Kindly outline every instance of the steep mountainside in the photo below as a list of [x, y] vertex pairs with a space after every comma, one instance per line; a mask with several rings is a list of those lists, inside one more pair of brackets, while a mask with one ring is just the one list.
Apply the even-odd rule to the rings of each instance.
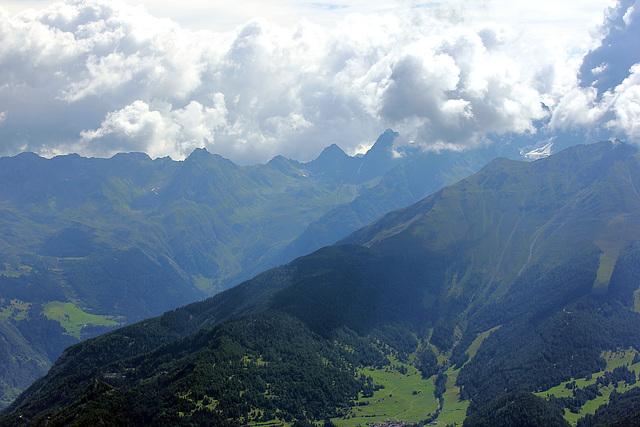
[[438, 190], [446, 185], [457, 181], [477, 171], [495, 157], [496, 152], [490, 148], [463, 153], [441, 152], [414, 153], [405, 163], [400, 164], [381, 177], [379, 183], [373, 187], [364, 189], [350, 202], [334, 208], [309, 225], [300, 235], [278, 254], [278, 260], [283, 263], [289, 261], [299, 255], [309, 253], [324, 246], [332, 244], [362, 227], [369, 224], [388, 212], [411, 204]]
[[[500, 419], [499, 412], [520, 402], [526, 410], [510, 414], [521, 422], [564, 424], [558, 415], [583, 414], [585, 402], [612, 393], [610, 383], [623, 389], [635, 387], [640, 360], [639, 282], [640, 252], [640, 159], [636, 148], [620, 143], [604, 143], [573, 147], [551, 157], [530, 163], [497, 159], [477, 173], [406, 208], [388, 214], [340, 242], [265, 273], [209, 299], [69, 347], [46, 376], [36, 382], [6, 410], [1, 422], [8, 425], [36, 421], [53, 425], [99, 423], [191, 424], [242, 425], [252, 421], [278, 420], [287, 423], [328, 419], [345, 426], [389, 418], [461, 422], [467, 412], [470, 426]], [[557, 388], [573, 391], [569, 397], [554, 398]], [[528, 393], [537, 391], [544, 399], [535, 398]]]
[[[63, 348], [82, 339], [137, 321], [216, 293], [273, 266], [282, 264], [337, 240], [384, 213], [410, 203], [443, 186], [480, 168], [482, 156], [439, 156], [406, 151], [401, 159], [391, 152], [397, 133], [387, 130], [365, 156], [349, 157], [335, 144], [324, 150], [317, 159], [305, 164], [278, 156], [266, 164], [243, 167], [203, 149], [195, 150], [185, 161], [177, 162], [167, 158], [153, 160], [141, 153], [119, 154], [110, 159], [83, 158], [74, 154], [47, 159], [28, 153], [0, 160], [0, 334], [3, 339], [0, 349], [0, 406], [6, 405], [38, 376], [44, 374]], [[331, 219], [319, 228], [312, 225], [326, 216]]]

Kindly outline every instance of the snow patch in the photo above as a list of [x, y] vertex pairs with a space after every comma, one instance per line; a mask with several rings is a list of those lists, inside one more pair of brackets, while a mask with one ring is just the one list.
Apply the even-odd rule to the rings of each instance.
[[520, 150], [520, 154], [527, 159], [532, 160], [536, 160], [547, 157], [551, 154], [551, 150], [554, 143], [552, 140], [538, 142], [535, 146], [528, 146]]

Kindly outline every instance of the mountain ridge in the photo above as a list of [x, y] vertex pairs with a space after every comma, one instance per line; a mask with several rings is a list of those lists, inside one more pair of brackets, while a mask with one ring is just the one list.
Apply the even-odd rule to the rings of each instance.
[[[201, 148], [179, 163], [168, 158], [152, 159], [145, 153], [119, 153], [108, 159], [66, 155], [47, 159], [28, 153], [0, 159], [0, 249], [4, 261], [0, 264], [1, 310], [5, 311], [3, 335], [14, 346], [0, 356], [8, 368], [0, 378], [0, 406], [9, 402], [24, 385], [23, 365], [34, 381], [33, 370], [24, 365], [19, 348], [28, 345], [24, 352], [38, 355], [41, 375], [52, 362], [44, 336], [25, 338], [19, 323], [30, 317], [58, 332], [47, 338], [70, 344], [67, 338], [82, 339], [104, 332], [115, 324], [128, 324], [210, 295], [277, 265], [282, 264], [329, 244], [392, 209], [408, 204], [435, 188], [475, 170], [483, 161], [469, 157], [450, 157], [437, 168], [448, 175], [441, 178], [432, 166], [443, 158], [425, 152], [393, 159], [389, 150], [398, 134], [388, 129], [372, 147], [376, 156], [349, 157], [336, 145], [330, 146], [311, 162], [303, 163], [277, 156], [264, 165], [241, 166]], [[360, 164], [375, 164], [367, 175], [357, 174]], [[420, 176], [420, 186], [410, 184]]]
[[[571, 148], [548, 158], [527, 164], [499, 158], [477, 173], [406, 208], [390, 213], [340, 242], [258, 276], [209, 299], [70, 347], [45, 378], [38, 381], [3, 414], [2, 422], [15, 422], [18, 412], [31, 420], [74, 416], [105, 417], [73, 405], [94, 381], [105, 381], [105, 374], [124, 369], [142, 369], [128, 382], [110, 381], [111, 392], [88, 398], [97, 409], [116, 403], [108, 395], [130, 397], [137, 404], [123, 412], [151, 423], [161, 421], [152, 414], [165, 414], [172, 423], [188, 423], [210, 416], [235, 426], [259, 418], [264, 421], [278, 419], [288, 422], [357, 416], [356, 402], [369, 402], [366, 375], [355, 389], [345, 386], [343, 397], [307, 416], [297, 405], [317, 404], [316, 389], [307, 387], [298, 396], [304, 400], [277, 400], [275, 413], [260, 397], [251, 398], [252, 405], [243, 409], [232, 402], [199, 409], [196, 403], [219, 399], [204, 374], [191, 390], [178, 374], [195, 379], [194, 366], [218, 376], [212, 357], [229, 357], [229, 367], [241, 362], [256, 375], [268, 366], [279, 370], [281, 349], [245, 342], [224, 325], [242, 330], [275, 319], [284, 327], [308, 329], [314, 348], [331, 343], [339, 353], [333, 356], [360, 372], [399, 363], [415, 370], [417, 365], [435, 384], [446, 383], [438, 399], [440, 409], [462, 404], [472, 415], [508, 391], [541, 391], [571, 380], [597, 374], [607, 366], [600, 353], [622, 348], [640, 352], [640, 317], [632, 301], [639, 286], [631, 279], [640, 268], [640, 198], [634, 196], [635, 181], [640, 182], [640, 162], [636, 147], [605, 142]], [[145, 383], [166, 385], [168, 391], [144, 408]], [[248, 376], [242, 386], [247, 396], [266, 392], [252, 381], [259, 377]], [[439, 354], [437, 365], [418, 365], [420, 352]], [[227, 339], [239, 352], [230, 354], [207, 335]], [[128, 343], [125, 337], [137, 343], [129, 351], [119, 355], [117, 349]], [[197, 395], [197, 400], [171, 400], [190, 391]], [[155, 358], [168, 342], [165, 365]], [[194, 341], [202, 342], [195, 353], [189, 352]], [[485, 337], [474, 351], [470, 350], [480, 335]], [[260, 342], [269, 341], [271, 332], [264, 332]], [[76, 383], [71, 394], [62, 384]], [[288, 363], [288, 369], [303, 369]]]

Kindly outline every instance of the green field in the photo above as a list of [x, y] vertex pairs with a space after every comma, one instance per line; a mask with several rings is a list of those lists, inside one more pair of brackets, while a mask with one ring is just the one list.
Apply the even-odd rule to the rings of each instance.
[[357, 424], [363, 425], [367, 422], [383, 421], [386, 419], [413, 422], [421, 421], [438, 409], [438, 403], [433, 394], [434, 390], [433, 378], [423, 379], [420, 373], [415, 367], [401, 363], [391, 357], [391, 365], [402, 366], [407, 369], [407, 374], [403, 374], [395, 369], [379, 369], [365, 368], [359, 372], [373, 378], [374, 384], [382, 384], [385, 388], [375, 392], [372, 398], [360, 398], [356, 403], [365, 406], [355, 406], [345, 418], [337, 418], [332, 420], [337, 426], [353, 426]]
[[[354, 406], [346, 417], [331, 420], [338, 426], [354, 426], [358, 424], [363, 425], [367, 422], [378, 422], [386, 419], [413, 422], [422, 421], [438, 409], [438, 402], [434, 396], [434, 378], [423, 379], [419, 371], [414, 367], [391, 358], [391, 366], [402, 366], [408, 370], [406, 375], [401, 374], [398, 370], [389, 368], [381, 369], [365, 368], [359, 372], [373, 378], [374, 384], [381, 384], [385, 388], [375, 392], [373, 398], [361, 398], [355, 403], [365, 406]], [[449, 367], [445, 373], [447, 377], [446, 390], [443, 396], [444, 401], [442, 411], [436, 420], [442, 424], [462, 424], [466, 416], [469, 401], [459, 401], [459, 388], [455, 384], [460, 369]], [[501, 327], [499, 326], [479, 334], [467, 350], [471, 360], [484, 340], [494, 331]], [[446, 355], [438, 354], [436, 348], [429, 346], [437, 352], [439, 364], [447, 359]]]
[[194, 285], [200, 290], [204, 292], [213, 292], [214, 288], [215, 288], [214, 284], [214, 280], [202, 276], [198, 276], [195, 280]]
[[447, 424], [456, 424], [461, 425], [466, 417], [466, 412], [469, 405], [469, 401], [459, 401], [459, 395], [460, 389], [455, 384], [460, 369], [454, 370], [451, 366], [445, 373], [447, 376], [446, 390], [443, 396], [444, 398], [444, 403], [442, 411], [437, 419], [440, 423]]
[[[614, 368], [625, 365], [630, 365], [629, 369], [634, 371], [637, 376], [640, 371], [640, 363], [632, 364], [636, 351], [633, 349], [628, 349], [615, 352], [607, 351], [602, 353], [602, 357], [607, 361], [607, 365], [606, 369], [593, 375], [589, 381], [585, 378], [575, 379], [576, 385], [581, 388], [595, 383], [598, 378], [603, 376], [606, 371], [612, 372]], [[621, 382], [617, 388], [611, 386], [600, 388], [602, 395], [593, 400], [587, 401], [578, 415], [565, 409], [565, 418], [571, 425], [576, 425], [578, 419], [587, 414], [594, 414], [598, 407], [609, 402], [609, 398], [611, 393], [615, 388], [620, 394], [632, 388], [640, 386], [640, 382], [636, 382], [636, 384], [629, 386]], [[565, 386], [574, 380], [572, 379], [548, 390], [536, 393], [538, 396], [547, 397], [552, 395], [558, 397], [571, 397], [572, 391]]]
[[[0, 320], [5, 320], [12, 319], [17, 321], [22, 320], [28, 318], [28, 312], [31, 307], [31, 303], [25, 302], [15, 299], [14, 299], [9, 302], [10, 305], [0, 308]], [[3, 297], [0, 302], [3, 306], [6, 302]]]
[[[452, 366], [445, 373], [447, 376], [446, 390], [444, 394], [444, 403], [442, 411], [436, 420], [441, 423], [454, 425], [456, 424], [461, 425], [464, 421], [466, 417], [466, 412], [469, 405], [469, 401], [459, 401], [459, 387], [455, 386], [458, 374], [462, 368], [454, 370]], [[465, 364], [469, 362], [476, 354], [479, 348], [486, 338], [494, 331], [500, 328], [500, 325], [482, 333], [479, 333], [469, 347], [466, 352], [470, 356]]]
[[85, 312], [71, 303], [66, 303], [55, 301], [45, 304], [43, 314], [49, 319], [57, 321], [65, 329], [67, 334], [79, 338], [83, 327], [90, 326], [118, 326], [119, 323], [111, 319], [110, 316], [105, 316], [90, 314]]
[[[384, 385], [384, 389], [376, 391], [372, 398], [360, 398], [347, 416], [342, 418], [338, 418], [331, 420], [338, 426], [354, 426], [358, 424], [363, 425], [367, 422], [378, 422], [386, 419], [413, 422], [421, 421], [438, 410], [438, 402], [434, 396], [434, 378], [423, 379], [419, 371], [411, 365], [401, 363], [391, 357], [391, 366], [402, 366], [407, 369], [407, 374], [402, 374], [396, 369], [387, 368], [381, 369], [365, 368], [359, 372], [373, 378], [374, 384]], [[442, 411], [436, 420], [442, 424], [462, 424], [466, 416], [469, 401], [459, 401], [459, 388], [455, 384], [460, 369], [449, 367], [445, 373], [447, 377], [446, 390], [443, 396], [444, 401]], [[499, 326], [478, 335], [467, 351], [471, 360], [482, 343]], [[438, 360], [443, 361], [447, 357], [443, 355], [438, 355]]]
[[19, 266], [17, 269], [12, 267], [10, 264], [5, 262], [4, 265], [4, 270], [0, 270], [0, 275], [8, 277], [18, 277], [22, 275], [27, 275], [31, 273], [32, 267], [26, 266]]
[[499, 329], [502, 325], [498, 325], [498, 326], [477, 335], [476, 339], [472, 343], [466, 351], [469, 356], [469, 361], [473, 358], [477, 352], [479, 348], [484, 341], [490, 334], [492, 332]]

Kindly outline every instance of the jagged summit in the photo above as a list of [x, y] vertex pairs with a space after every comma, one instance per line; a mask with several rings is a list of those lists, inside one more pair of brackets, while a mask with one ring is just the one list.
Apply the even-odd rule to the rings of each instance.
[[308, 164], [309, 169], [312, 176], [323, 176], [329, 179], [336, 181], [352, 182], [359, 164], [359, 160], [349, 156], [336, 144], [332, 144], [324, 149], [317, 158]]
[[321, 153], [319, 157], [326, 156], [347, 156], [347, 155], [335, 142], [324, 149]]
[[[475, 412], [482, 416], [510, 391], [535, 392], [543, 396], [523, 409], [522, 419], [546, 413], [552, 405], [544, 395], [574, 380], [591, 383], [592, 394], [612, 392], [595, 379], [615, 376], [619, 391], [636, 383], [637, 374], [608, 366], [601, 354], [627, 351], [629, 363], [640, 348], [640, 317], [634, 304], [640, 268], [640, 163], [635, 146], [605, 142], [574, 147], [534, 162], [495, 159], [478, 172], [407, 207], [387, 215], [341, 242], [263, 273], [218, 295], [69, 348], [49, 373], [10, 407], [0, 422], [18, 424], [46, 418], [54, 425], [71, 422], [122, 424], [131, 419], [143, 424], [209, 423], [243, 425], [250, 417], [260, 422], [282, 419], [317, 421], [347, 416], [355, 423], [371, 420], [356, 409], [377, 407], [391, 392], [395, 399], [399, 389], [376, 391], [366, 378], [370, 372], [389, 373], [403, 366], [395, 381], [410, 377], [436, 389], [419, 397], [459, 423]], [[585, 403], [569, 398], [553, 402], [561, 418], [566, 404], [579, 411]], [[537, 425], [549, 425], [544, 415]]]
[[377, 153], [388, 153], [392, 146], [395, 140], [399, 135], [398, 133], [389, 128], [388, 127], [377, 139], [373, 146], [369, 149], [365, 155], [370, 157], [378, 155]]
[[204, 147], [200, 148], [196, 148], [185, 158], [185, 162], [196, 161], [200, 159], [208, 159], [215, 155], [211, 153]]
[[345, 162], [349, 157], [338, 145], [334, 143], [324, 149], [316, 159], [311, 162], [314, 167], [321, 168], [326, 168], [334, 166], [341, 163]]
[[[45, 158], [31, 152], [0, 159], [0, 255], [3, 261], [0, 266], [0, 311], [15, 313], [0, 320], [0, 342], [7, 342], [10, 350], [0, 353], [0, 366], [7, 366], [0, 374], [0, 407], [7, 404], [37, 377], [41, 376], [67, 345], [105, 330], [106, 326], [96, 326], [96, 322], [71, 322], [53, 315], [56, 303], [70, 309], [77, 307], [100, 316], [102, 324], [114, 326], [111, 315], [121, 324], [128, 324], [218, 292], [249, 278], [262, 270], [281, 264], [280, 255], [289, 242], [296, 240], [311, 223], [335, 208], [351, 202], [361, 189], [375, 184], [356, 180], [360, 160], [347, 155], [336, 145], [330, 145], [314, 162], [302, 163], [276, 155], [268, 164], [240, 166], [204, 148], [195, 149], [183, 162], [166, 157], [152, 160], [142, 152], [120, 153], [108, 158], [86, 158], [76, 154]], [[286, 262], [308, 252], [301, 247], [287, 252]], [[376, 206], [383, 213], [396, 206], [379, 201]], [[32, 333], [23, 339], [21, 332], [28, 324]]]
[[389, 128], [381, 135], [380, 135], [374, 144], [365, 154], [361, 160], [361, 164], [358, 170], [358, 175], [362, 181], [366, 181], [389, 170], [395, 165], [399, 163], [399, 159], [393, 157], [392, 149], [395, 139], [400, 135]]

